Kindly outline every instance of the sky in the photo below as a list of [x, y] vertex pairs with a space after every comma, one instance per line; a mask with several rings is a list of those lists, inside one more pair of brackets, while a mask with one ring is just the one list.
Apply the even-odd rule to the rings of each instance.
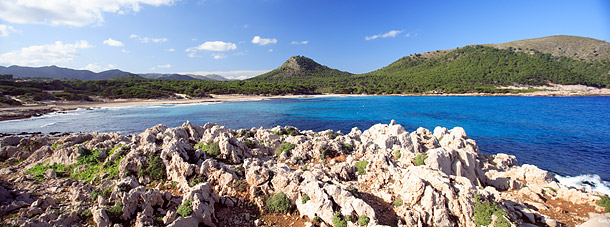
[[465, 1], [301, 0], [25, 0], [0, 0], [0, 66], [16, 65], [36, 67], [54, 65], [76, 69], [85, 69], [98, 72], [114, 68], [134, 73], [191, 73], [203, 75], [213, 73], [230, 78], [244, 78], [258, 75], [278, 67], [291, 56], [300, 55], [308, 57], [324, 65], [353, 73], [364, 73], [381, 68], [402, 57], [417, 53], [454, 48], [474, 44], [502, 43], [517, 40], [562, 34], [588, 37], [610, 41], [610, 1], [583, 0], [579, 1], [554, 0], [550, 1]]

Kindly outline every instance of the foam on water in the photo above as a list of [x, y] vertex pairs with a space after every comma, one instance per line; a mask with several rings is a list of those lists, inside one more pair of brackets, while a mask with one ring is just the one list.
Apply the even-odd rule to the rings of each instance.
[[581, 187], [609, 195], [610, 195], [610, 182], [605, 181], [601, 180], [601, 176], [594, 174], [588, 174], [586, 175], [582, 175], [570, 177], [571, 176], [565, 176], [556, 175], [555, 178], [562, 184], [573, 187]]

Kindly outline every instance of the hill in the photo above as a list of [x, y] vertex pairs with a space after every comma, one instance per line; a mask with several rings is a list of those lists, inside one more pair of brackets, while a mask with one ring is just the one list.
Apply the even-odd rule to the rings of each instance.
[[110, 70], [98, 73], [93, 72], [88, 70], [78, 70], [66, 68], [59, 67], [52, 65], [54, 66], [34, 67], [15, 66], [5, 67], [0, 67], [0, 74], [12, 74], [16, 78], [32, 77], [30, 78], [39, 77], [59, 79], [67, 79], [90, 80], [96, 80], [109, 79], [118, 76], [127, 74], [129, 73], [119, 70]]
[[499, 44], [487, 44], [484, 46], [496, 47], [494, 48], [505, 49], [514, 48], [518, 51], [529, 52], [530, 50], [534, 50], [554, 56], [558, 57], [562, 56], [576, 59], [593, 60], [597, 60], [610, 59], [610, 43], [604, 41], [586, 37], [571, 36], [563, 35], [555, 35], [546, 37], [521, 40]]
[[300, 81], [318, 78], [331, 77], [343, 77], [352, 75], [351, 73], [345, 72], [322, 65], [309, 58], [302, 56], [292, 56], [278, 68], [267, 73], [248, 79], [254, 81], [264, 81], [268, 82], [271, 81], [275, 82], [292, 81], [296, 80]]
[[177, 74], [166, 74], [152, 73], [149, 73], [145, 74], [140, 74], [138, 75], [144, 78], [151, 79], [171, 80], [198, 80], [198, 78], [195, 78], [187, 75]]

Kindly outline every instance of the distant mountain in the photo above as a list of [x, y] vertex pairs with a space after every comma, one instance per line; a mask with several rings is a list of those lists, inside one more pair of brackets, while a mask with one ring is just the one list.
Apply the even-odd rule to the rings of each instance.
[[171, 80], [199, 80], [197, 79], [187, 75], [177, 74], [166, 74], [152, 73], [149, 73], [145, 74], [140, 74], [138, 75], [144, 78], [151, 79]]
[[203, 77], [209, 79], [207, 80], [220, 81], [228, 81], [230, 80], [222, 76], [215, 74], [210, 74], [202, 76]]
[[118, 76], [111, 79], [112, 80], [146, 80], [148, 79], [141, 76], [134, 74], [126, 74], [124, 75]]
[[321, 77], [332, 77], [349, 76], [353, 74], [335, 69], [330, 68], [326, 66], [320, 64], [309, 58], [302, 56], [292, 56], [278, 68], [269, 72], [249, 79], [249, 80], [260, 81], [288, 81], [296, 79], [300, 80], [305, 79]]
[[78, 70], [66, 68], [59, 67], [52, 65], [54, 66], [34, 67], [12, 66], [8, 67], [4, 67], [0, 68], [0, 74], [12, 74], [15, 78], [32, 77], [39, 77], [61, 79], [95, 80], [109, 79], [118, 76], [128, 74], [128, 72], [117, 70], [110, 70], [98, 73], [93, 72], [88, 70]]
[[576, 59], [595, 60], [610, 59], [610, 44], [606, 41], [585, 37], [560, 35], [514, 41], [500, 44], [487, 44], [484, 46], [489, 46], [501, 49], [507, 49], [511, 47], [517, 49], [517, 51], [535, 50], [555, 56], [562, 56]]

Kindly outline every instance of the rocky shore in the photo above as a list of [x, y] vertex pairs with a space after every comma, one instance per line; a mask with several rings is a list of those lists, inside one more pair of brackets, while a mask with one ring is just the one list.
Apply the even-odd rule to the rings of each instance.
[[610, 216], [609, 210], [607, 196], [581, 188], [570, 188], [558, 183], [551, 173], [529, 164], [520, 165], [514, 156], [503, 154], [490, 155], [479, 152], [476, 142], [468, 137], [462, 128], [449, 129], [438, 127], [432, 131], [422, 128], [410, 133], [397, 123], [375, 125], [364, 131], [355, 128], [347, 134], [329, 130], [320, 132], [304, 131], [289, 127], [232, 130], [216, 124], [198, 126], [187, 123], [175, 128], [157, 125], [138, 135], [104, 134], [92, 133], [51, 136], [36, 135], [24, 137], [10, 136], [1, 139], [0, 156], [0, 224], [12, 226], [228, 226], [522, 226], [573, 226], [586, 222], [583, 226], [604, 226]]

